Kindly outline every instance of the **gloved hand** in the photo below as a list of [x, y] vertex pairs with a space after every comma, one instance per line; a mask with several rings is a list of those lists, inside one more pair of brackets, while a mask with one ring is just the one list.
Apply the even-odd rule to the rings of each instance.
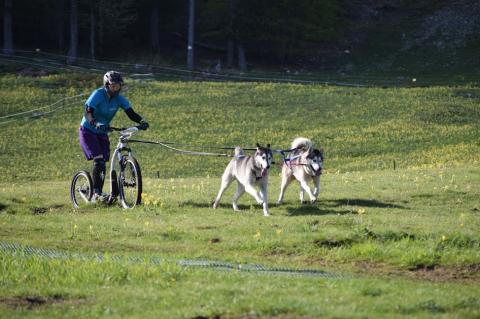
[[102, 123], [96, 122], [95, 125], [96, 129], [101, 132], [106, 133], [108, 132], [108, 127], [107, 125]]
[[140, 124], [139, 127], [140, 130], [147, 130], [149, 126], [148, 122], [146, 120], [142, 119], [139, 124]]

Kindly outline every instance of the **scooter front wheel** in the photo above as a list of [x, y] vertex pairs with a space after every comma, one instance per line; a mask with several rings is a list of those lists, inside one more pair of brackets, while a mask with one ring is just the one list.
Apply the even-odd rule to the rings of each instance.
[[132, 208], [141, 203], [142, 187], [142, 177], [140, 167], [136, 159], [130, 156], [123, 156], [121, 160], [121, 168], [118, 180], [120, 202], [124, 208]]

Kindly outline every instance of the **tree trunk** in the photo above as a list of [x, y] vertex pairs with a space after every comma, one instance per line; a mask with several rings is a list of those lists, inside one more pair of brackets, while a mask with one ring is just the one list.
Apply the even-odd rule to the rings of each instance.
[[70, 44], [68, 54], [67, 61], [68, 65], [76, 62], [78, 52], [78, 0], [70, 0]]
[[187, 66], [189, 70], [193, 70], [194, 68], [194, 33], [195, 11], [195, 0], [189, 0], [189, 9], [188, 30], [188, 35], [187, 56]]
[[234, 52], [235, 48], [234, 37], [234, 22], [236, 11], [236, 1], [234, 0], [229, 0], [229, 23], [227, 39], [227, 66], [228, 68], [232, 68], [234, 63]]
[[234, 50], [235, 48], [234, 43], [232, 39], [229, 39], [227, 45], [227, 66], [228, 68], [232, 68], [233, 67], [234, 59]]
[[97, 24], [98, 28], [97, 45], [97, 55], [102, 56], [103, 56], [104, 52], [103, 48], [104, 48], [105, 44], [104, 46], [105, 31], [104, 33], [105, 25], [105, 16], [104, 7], [101, 1], [99, 1], [98, 10], [98, 17]]
[[13, 42], [12, 21], [12, 0], [5, 0], [4, 5], [4, 28], [3, 32], [4, 36], [4, 41], [3, 50], [4, 54], [9, 55], [13, 54]]
[[91, 1], [90, 4], [90, 50], [91, 60], [95, 60], [95, 45], [96, 35], [96, 24], [94, 8], [95, 8], [95, 1]]
[[154, 0], [153, 3], [151, 15], [150, 26], [150, 42], [151, 48], [154, 53], [158, 53], [160, 45], [159, 38], [159, 0]]
[[238, 54], [239, 70], [243, 72], [247, 70], [247, 66], [245, 50], [242, 44], [239, 44], [238, 47]]
[[65, 23], [64, 15], [65, 13], [65, 0], [60, 0], [58, 1], [57, 12], [57, 40], [58, 52], [62, 54], [64, 53], [65, 41], [64, 42], [65, 36], [65, 27], [64, 29]]

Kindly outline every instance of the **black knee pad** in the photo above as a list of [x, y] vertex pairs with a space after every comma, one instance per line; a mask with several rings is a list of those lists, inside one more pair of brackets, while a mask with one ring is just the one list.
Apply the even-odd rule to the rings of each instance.
[[106, 165], [106, 163], [104, 159], [102, 158], [97, 158], [93, 160], [93, 164], [94, 168], [97, 168], [103, 171], [105, 171]]
[[106, 165], [105, 160], [101, 158], [98, 158], [93, 160], [93, 168], [92, 172], [93, 186], [95, 191], [97, 192], [101, 192], [103, 187], [104, 179], [105, 179]]

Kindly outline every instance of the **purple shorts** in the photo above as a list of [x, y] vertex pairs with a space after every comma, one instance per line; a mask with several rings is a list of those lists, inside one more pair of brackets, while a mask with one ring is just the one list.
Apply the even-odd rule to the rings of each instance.
[[108, 135], [101, 135], [95, 134], [89, 131], [85, 127], [80, 127], [79, 132], [79, 137], [80, 145], [84, 153], [87, 160], [91, 160], [95, 157], [102, 155], [104, 160], [107, 161], [109, 160], [110, 152], [110, 144], [109, 140]]

